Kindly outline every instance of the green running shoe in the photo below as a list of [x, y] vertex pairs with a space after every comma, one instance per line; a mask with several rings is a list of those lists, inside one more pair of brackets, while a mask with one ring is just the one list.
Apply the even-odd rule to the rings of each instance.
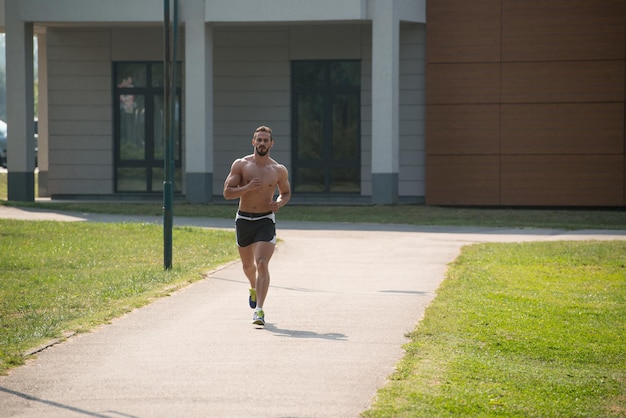
[[249, 291], [250, 295], [249, 296], [249, 305], [252, 309], [256, 308], [257, 304], [257, 300], [256, 289], [250, 288]]
[[263, 309], [258, 311], [255, 311], [253, 317], [253, 324], [257, 325], [261, 325], [264, 326], [265, 324], [265, 318]]

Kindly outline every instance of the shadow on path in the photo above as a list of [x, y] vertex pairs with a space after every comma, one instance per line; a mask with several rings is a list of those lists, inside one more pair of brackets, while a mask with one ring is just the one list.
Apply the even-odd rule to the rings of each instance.
[[310, 331], [295, 330], [279, 328], [272, 324], [266, 324], [265, 329], [279, 336], [284, 336], [292, 338], [306, 339], [319, 339], [339, 341], [347, 341], [347, 336], [343, 334], [339, 333], [326, 333], [322, 334]]
[[5, 388], [0, 387], [0, 392], [2, 392], [31, 401], [36, 402], [68, 411], [87, 416], [102, 418], [112, 418], [118, 416], [130, 418], [137, 418], [134, 416], [115, 411], [107, 411], [108, 414], [97, 413], [71, 406], [48, 400], [42, 399], [23, 393]]

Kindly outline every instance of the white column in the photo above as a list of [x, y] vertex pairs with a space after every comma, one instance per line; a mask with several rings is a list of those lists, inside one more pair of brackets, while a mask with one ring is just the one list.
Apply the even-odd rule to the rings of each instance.
[[47, 65], [47, 39], [45, 30], [41, 30], [36, 32], [38, 47], [38, 73], [37, 77], [38, 81], [38, 152], [37, 156], [38, 166], [38, 191], [39, 197], [49, 196], [48, 189], [49, 150], [48, 143], [48, 88]]
[[399, 140], [399, 19], [395, 0], [375, 0], [370, 3], [372, 8], [373, 35], [372, 44], [372, 194], [372, 202], [376, 204], [395, 204], [398, 200]]
[[33, 123], [34, 113], [34, 92], [33, 31], [33, 24], [20, 20], [19, 0], [5, 0], [6, 57], [7, 115], [8, 199], [18, 201], [34, 201], [34, 127]]
[[186, 0], [184, 4], [183, 17], [185, 24], [185, 131], [186, 198], [190, 202], [208, 202], [212, 200], [213, 190], [212, 184], [213, 170], [213, 34], [212, 27], [204, 22], [205, 10], [205, 0]]

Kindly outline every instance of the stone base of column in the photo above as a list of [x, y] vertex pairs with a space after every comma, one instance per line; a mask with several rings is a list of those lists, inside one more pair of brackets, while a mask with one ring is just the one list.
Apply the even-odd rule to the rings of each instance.
[[50, 197], [48, 190], [48, 171], [44, 171], [40, 170], [38, 172], [38, 181], [37, 179], [38, 187], [38, 197]]
[[186, 173], [186, 201], [193, 203], [208, 203], [212, 201], [213, 192], [212, 183], [212, 173]]
[[398, 173], [372, 173], [372, 203], [379, 205], [394, 205], [398, 204]]
[[9, 171], [7, 179], [8, 193], [8, 200], [11, 201], [33, 202], [35, 200], [34, 171], [24, 172], [17, 172]]

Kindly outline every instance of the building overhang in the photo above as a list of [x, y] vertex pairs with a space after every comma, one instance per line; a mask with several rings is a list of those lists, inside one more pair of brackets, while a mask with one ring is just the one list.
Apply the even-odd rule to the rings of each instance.
[[[328, 22], [351, 21], [372, 21], [372, 3], [379, 0], [249, 0], [179, 0], [180, 14], [184, 17], [186, 5], [193, 2], [204, 3], [205, 23], [296, 22]], [[13, 9], [19, 14], [10, 18], [26, 22], [44, 23], [53, 25], [61, 23], [65, 24], [144, 23], [158, 23], [163, 21], [164, 0], [109, 0], [105, 2], [101, 0], [0, 0], [0, 26], [4, 26], [5, 16], [5, 2], [19, 1], [18, 7]], [[426, 0], [389, 0], [389, 4], [395, 6], [396, 14], [400, 20], [417, 23], [425, 23]]]

